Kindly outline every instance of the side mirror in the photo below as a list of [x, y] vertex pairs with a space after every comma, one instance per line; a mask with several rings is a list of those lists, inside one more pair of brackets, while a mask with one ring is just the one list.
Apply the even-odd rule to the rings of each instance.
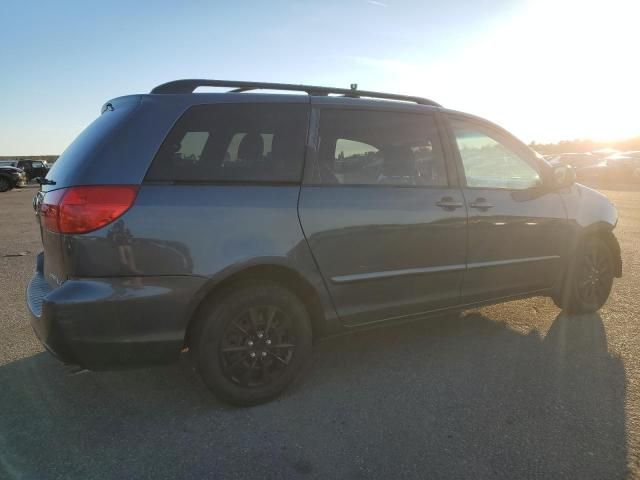
[[576, 173], [574, 168], [570, 166], [564, 165], [557, 165], [553, 167], [552, 178], [553, 186], [557, 188], [563, 188], [568, 187], [572, 185], [576, 182]]

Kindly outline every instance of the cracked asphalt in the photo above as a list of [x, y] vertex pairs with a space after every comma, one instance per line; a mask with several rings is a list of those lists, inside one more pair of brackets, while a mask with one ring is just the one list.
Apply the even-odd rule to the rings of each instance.
[[304, 377], [280, 398], [268, 404], [248, 409], [231, 408], [215, 400], [185, 362], [167, 367], [70, 375], [40, 347], [28, 324], [23, 294], [41, 244], [30, 205], [34, 187], [0, 194], [0, 479], [247, 478], [341, 478], [484, 478], [597, 479], [640, 478], [640, 264], [640, 191], [605, 191], [619, 209], [620, 221], [616, 231], [623, 250], [624, 276], [616, 281], [610, 301], [597, 315], [565, 316], [546, 298], [536, 298], [468, 311], [459, 316], [449, 316], [323, 340], [315, 348], [312, 362]]

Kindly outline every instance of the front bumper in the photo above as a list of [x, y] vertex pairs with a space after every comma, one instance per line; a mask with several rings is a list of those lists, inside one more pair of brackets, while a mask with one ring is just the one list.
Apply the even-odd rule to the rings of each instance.
[[170, 362], [178, 359], [183, 342], [191, 309], [191, 302], [204, 283], [201, 277], [181, 276], [100, 278], [68, 280], [56, 288], [52, 288], [45, 279], [42, 266], [43, 253], [38, 256], [37, 269], [27, 289], [26, 299], [34, 332], [46, 349], [64, 363], [76, 365], [93, 370], [98, 370]]
[[14, 187], [19, 188], [27, 186], [28, 182], [26, 176], [21, 174], [18, 178], [14, 177]]

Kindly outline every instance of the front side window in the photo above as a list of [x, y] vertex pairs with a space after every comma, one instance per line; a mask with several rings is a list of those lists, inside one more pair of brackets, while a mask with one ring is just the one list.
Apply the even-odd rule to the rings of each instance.
[[168, 135], [154, 159], [146, 179], [152, 181], [194, 181], [198, 182], [219, 181], [257, 182], [265, 181], [286, 182], [299, 182], [301, 177], [308, 122], [308, 105], [266, 103], [262, 104], [224, 104], [200, 105], [192, 107], [181, 117]]
[[499, 189], [513, 189], [518, 190], [531, 188], [541, 184], [541, 177], [537, 170], [521, 155], [515, 152], [508, 144], [508, 140], [496, 133], [490, 132], [474, 124], [460, 120], [452, 119], [451, 123], [463, 165], [467, 186], [476, 188]]
[[319, 138], [316, 158], [311, 162], [308, 179], [310, 183], [356, 185], [436, 186], [444, 186], [448, 184], [444, 157], [440, 145], [437, 128], [434, 119], [429, 115], [378, 111], [326, 109], [321, 112], [320, 119]]

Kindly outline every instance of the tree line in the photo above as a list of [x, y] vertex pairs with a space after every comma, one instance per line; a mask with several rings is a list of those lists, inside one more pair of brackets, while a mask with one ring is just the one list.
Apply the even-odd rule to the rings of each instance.
[[528, 145], [541, 154], [579, 153], [590, 152], [603, 149], [613, 149], [623, 151], [640, 150], [640, 136], [618, 141], [595, 141], [586, 139], [564, 140], [557, 143], [538, 143], [533, 141]]

